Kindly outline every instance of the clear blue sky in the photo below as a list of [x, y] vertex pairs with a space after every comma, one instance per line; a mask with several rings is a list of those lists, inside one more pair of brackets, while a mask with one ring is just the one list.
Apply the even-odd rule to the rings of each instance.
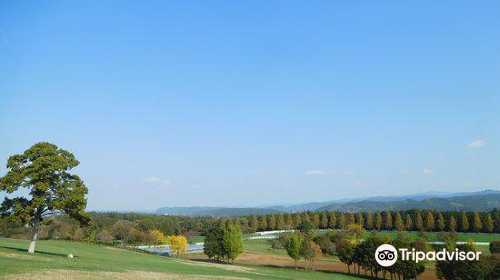
[[242, 206], [331, 200], [349, 197], [408, 194], [429, 191], [469, 191], [500, 188], [500, 5], [497, 1], [259, 1], [0, 1], [0, 175], [5, 173], [5, 164], [9, 155], [21, 152], [36, 142], [49, 141], [74, 153], [81, 162], [77, 170], [90, 189], [89, 209], [155, 209], [161, 206], [220, 205]]

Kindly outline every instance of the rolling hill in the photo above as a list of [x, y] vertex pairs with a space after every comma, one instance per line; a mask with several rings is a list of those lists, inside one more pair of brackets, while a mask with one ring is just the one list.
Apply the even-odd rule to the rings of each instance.
[[262, 215], [266, 214], [289, 213], [305, 211], [342, 211], [346, 212], [359, 211], [371, 211], [421, 209], [471, 211], [488, 211], [494, 208], [500, 208], [500, 191], [490, 190], [476, 192], [451, 193], [437, 192], [431, 192], [412, 195], [387, 197], [383, 196], [371, 197], [363, 199], [351, 199], [335, 200], [323, 202], [314, 202], [292, 205], [280, 205], [264, 207], [248, 207], [244, 208], [232, 207], [164, 207], [159, 209], [154, 213], [159, 214], [193, 216], [211, 216], [215, 217], [230, 216]]
[[445, 198], [430, 198], [422, 200], [416, 200], [410, 199], [399, 201], [374, 201], [366, 200], [341, 204], [333, 204], [316, 209], [318, 211], [343, 211], [347, 212], [356, 211], [366, 211], [370, 212], [388, 210], [428, 209], [450, 211], [488, 211], [496, 208], [500, 208], [500, 193], [494, 193], [496, 194], [462, 196]]
[[281, 213], [286, 212], [277, 209], [263, 208], [247, 208], [225, 207], [164, 207], [159, 209], [155, 212], [156, 214], [167, 215], [195, 216], [205, 216], [222, 217], [224, 216], [229, 217], [234, 216], [257, 215], [261, 215]]

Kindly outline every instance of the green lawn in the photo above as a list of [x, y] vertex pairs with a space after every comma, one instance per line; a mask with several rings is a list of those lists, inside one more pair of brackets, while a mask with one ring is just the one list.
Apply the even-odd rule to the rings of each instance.
[[[245, 252], [258, 253], [264, 253], [282, 255], [288, 255], [284, 249], [273, 249], [269, 243], [269, 241], [264, 239], [252, 240], [244, 240], [244, 248]], [[458, 235], [459, 241], [467, 241], [470, 237], [476, 242], [490, 242], [494, 240], [500, 240], [500, 234], [476, 234], [468, 233], [464, 234], [460, 233]], [[384, 236], [396, 237], [397, 233], [395, 232], [378, 232], [377, 234]], [[437, 241], [437, 233], [430, 233], [429, 231], [428, 235], [431, 241]], [[478, 246], [478, 249], [486, 253], [489, 253], [488, 246]], [[409, 232], [407, 234], [414, 238], [418, 237], [418, 232]], [[362, 238], [366, 238], [370, 233], [366, 232]]]
[[244, 248], [245, 252], [258, 253], [265, 253], [283, 255], [287, 255], [286, 251], [283, 249], [275, 249], [271, 248], [271, 246], [268, 240], [262, 239], [254, 239], [252, 240], [244, 240]]
[[[0, 238], [0, 279], [32, 279], [27, 273], [40, 273], [45, 276], [35, 279], [61, 279], [47, 276], [43, 273], [54, 270], [60, 278], [62, 274], [75, 279], [95, 279], [96, 275], [91, 273], [107, 272], [104, 274], [99, 274], [98, 279], [150, 279], [150, 277], [140, 278], [135, 273], [155, 272], [165, 276], [160, 279], [174, 279], [167, 277], [180, 276], [184, 279], [193, 279], [194, 275], [213, 276], [220, 276], [222, 280], [228, 277], [237, 277], [245, 279], [309, 279], [313, 280], [330, 279], [337, 280], [360, 279], [355, 277], [339, 274], [305, 271], [296, 271], [292, 269], [271, 268], [260, 266], [242, 266], [213, 264], [189, 261], [121, 250], [100, 245], [77, 243], [62, 241], [41, 241], [37, 242], [36, 254], [31, 255], [26, 252], [28, 241], [23, 240]], [[66, 258], [69, 253], [75, 255], [74, 259]], [[115, 275], [128, 275], [130, 278], [120, 278]], [[91, 274], [86, 278], [79, 277], [83, 274]], [[195, 279], [207, 279], [199, 277]]]

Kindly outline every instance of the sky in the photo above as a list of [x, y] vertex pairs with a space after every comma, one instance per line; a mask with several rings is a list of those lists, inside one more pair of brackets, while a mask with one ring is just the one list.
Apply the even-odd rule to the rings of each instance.
[[89, 189], [88, 210], [152, 210], [168, 206], [257, 206], [331, 200], [378, 195], [401, 195], [433, 191], [458, 192], [500, 188], [500, 3], [495, 1], [277, 1], [0, 1], [0, 176], [7, 172], [5, 165], [9, 156], [22, 152], [37, 142], [47, 141], [72, 152], [81, 163], [73, 172], [81, 177]]

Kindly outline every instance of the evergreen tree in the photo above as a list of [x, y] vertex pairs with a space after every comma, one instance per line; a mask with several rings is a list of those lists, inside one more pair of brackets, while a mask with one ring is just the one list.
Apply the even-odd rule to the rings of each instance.
[[385, 211], [384, 214], [384, 228], [387, 230], [392, 230], [393, 228], [393, 224], [392, 215], [390, 211]]
[[416, 218], [415, 227], [418, 231], [424, 231], [424, 228], [422, 216], [421, 216], [420, 212], [417, 212]]
[[468, 218], [465, 212], [462, 212], [461, 215], [461, 228], [462, 232], [467, 232], [469, 229], [469, 223]]
[[355, 217], [353, 213], [348, 213], [347, 220], [347, 224], [348, 226], [351, 225], [355, 224]]
[[339, 228], [342, 229], [346, 229], [346, 221], [344, 213], [340, 213], [339, 220]]
[[307, 222], [311, 220], [309, 214], [307, 212], [303, 212], [302, 215], [301, 219], [302, 219], [303, 222]]
[[427, 211], [425, 224], [425, 228], [429, 231], [434, 231], [435, 227], [435, 222], [433, 214], [431, 211]]
[[438, 216], [437, 222], [436, 226], [438, 231], [444, 231], [445, 227], [446, 227], [445, 222], [444, 215], [443, 217], [442, 213], [439, 213]]
[[380, 212], [377, 212], [375, 224], [375, 228], [378, 230], [380, 230], [382, 227], [382, 216]]
[[262, 232], [263, 231], [267, 230], [268, 226], [268, 223], [266, 215], [262, 215], [261, 218], [259, 226], [259, 228]]
[[449, 230], [452, 232], [456, 232], [457, 227], [457, 223], [453, 215], [452, 215], [450, 219], [449, 226]]
[[328, 218], [326, 212], [322, 212], [320, 220], [320, 227], [323, 229], [327, 229], [328, 227]]
[[401, 216], [399, 212], [396, 212], [395, 219], [395, 229], [398, 231], [404, 231], [405, 229], [405, 227]]
[[331, 212], [330, 215], [329, 224], [329, 228], [334, 229], [337, 227], [337, 219], [336, 214], [335, 212]]
[[493, 232], [494, 226], [494, 222], [492, 218], [491, 214], [488, 213], [486, 217], [485, 228], [486, 231], [490, 233]]
[[369, 230], [373, 229], [373, 214], [369, 212], [368, 214], [367, 212], [367, 216], [365, 222], [365, 227], [368, 231]]
[[480, 232], [483, 226], [482, 223], [480, 215], [478, 212], [474, 212], [473, 214], [473, 218], [472, 229], [476, 232]]
[[290, 213], [287, 213], [285, 220], [285, 228], [290, 230], [294, 228], [294, 224], [292, 216]]
[[283, 214], [279, 213], [281, 214], [278, 214], [277, 223], [277, 228], [278, 230], [282, 230], [285, 229], [286, 225], [285, 227], [285, 220]]
[[231, 224], [236, 225], [241, 227], [241, 222], [239, 217], [235, 217], [237, 218], [231, 219]]
[[319, 213], [315, 212], [313, 215], [312, 221], [314, 225], [314, 226], [316, 229], [319, 228], [320, 222], [320, 218]]
[[356, 218], [357, 224], [363, 227], [364, 225], [364, 218], [362, 213], [360, 212], [358, 212], [356, 216]]
[[405, 228], [409, 231], [411, 231], [413, 228], [413, 222], [410, 215], [408, 214], [406, 214], [406, 221]]
[[241, 227], [244, 232], [248, 232], [249, 226], [249, 222], [247, 218], [244, 218], [240, 219], [240, 221]]
[[274, 215], [275, 214], [271, 214], [269, 217], [268, 224], [268, 229], [271, 230], [276, 230], [276, 219]]
[[252, 231], [253, 232], [257, 232], [259, 228], [259, 223], [258, 219], [256, 215], [253, 215], [250, 221], [250, 227]]
[[295, 213], [293, 216], [293, 228], [296, 229], [299, 227], [302, 221], [302, 219], [299, 213]]

